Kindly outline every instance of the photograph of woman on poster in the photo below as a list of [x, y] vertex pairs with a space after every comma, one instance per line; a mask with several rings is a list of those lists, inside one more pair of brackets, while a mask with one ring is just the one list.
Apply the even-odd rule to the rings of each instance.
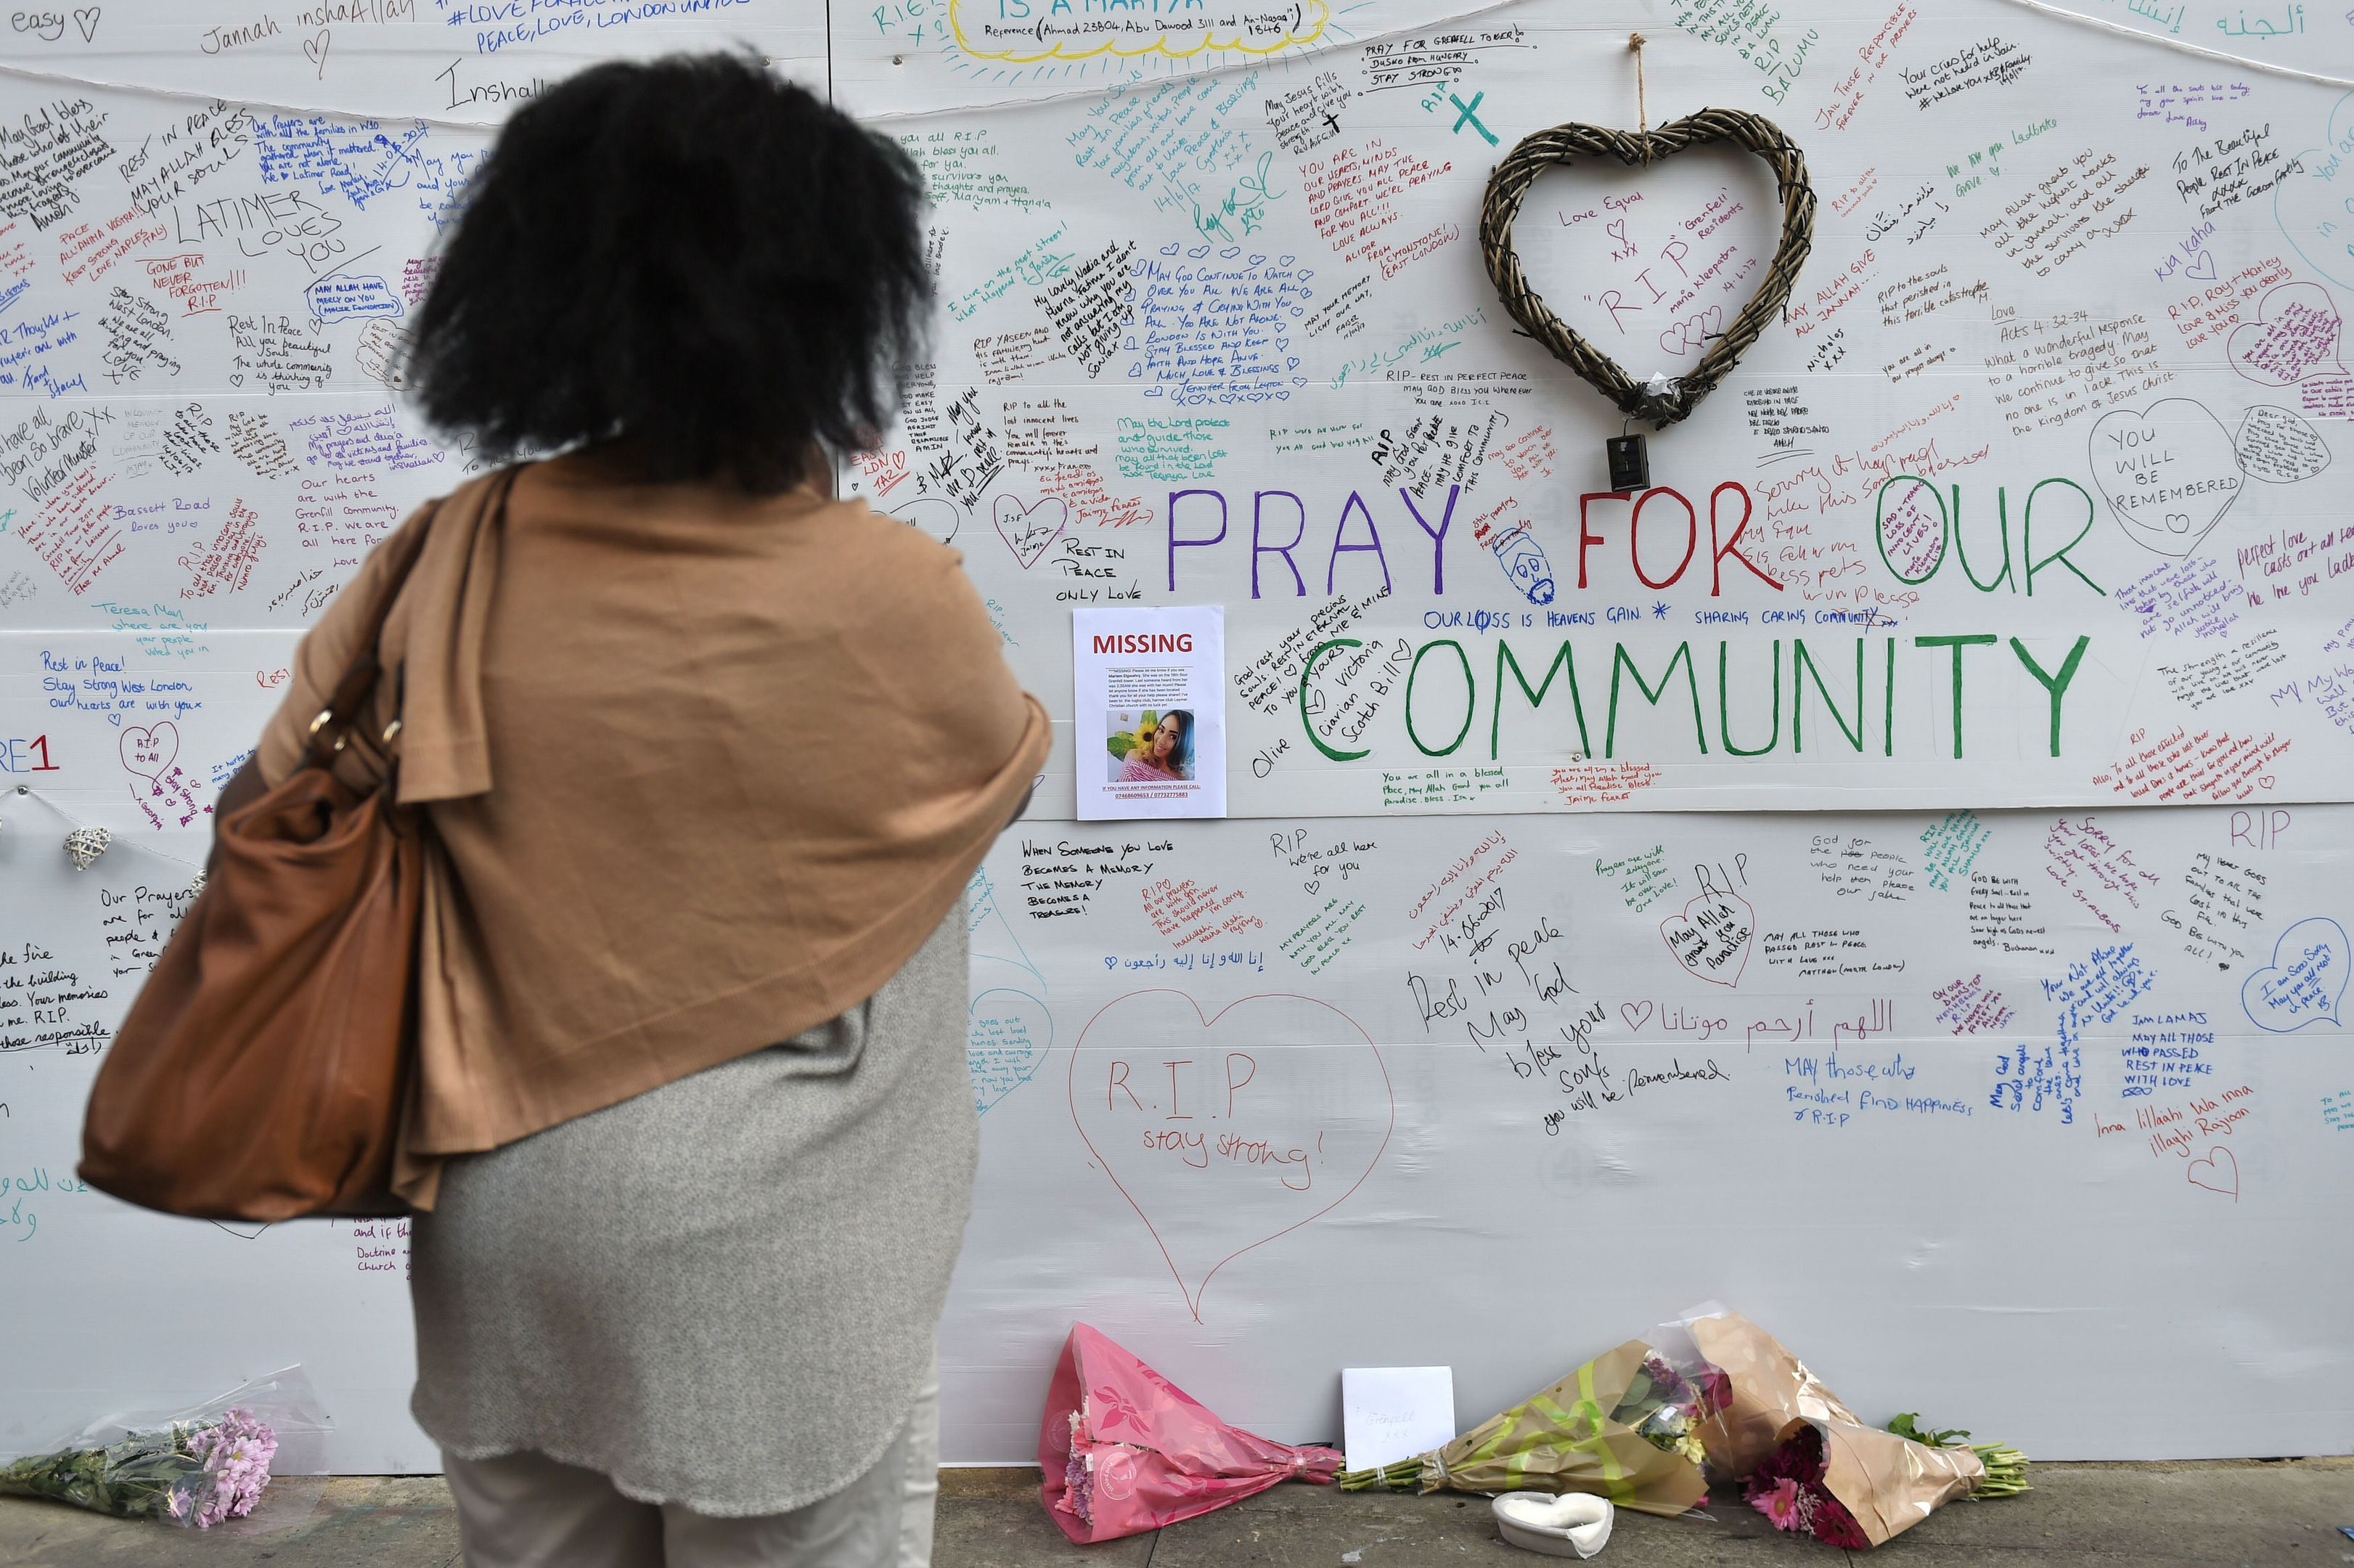
[[1113, 712], [1110, 726], [1111, 782], [1187, 781], [1193, 779], [1192, 714], [1185, 710], [1171, 710], [1158, 715]]

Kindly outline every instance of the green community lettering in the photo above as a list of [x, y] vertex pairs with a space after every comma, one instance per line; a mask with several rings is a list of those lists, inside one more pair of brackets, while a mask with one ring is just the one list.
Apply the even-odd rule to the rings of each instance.
[[[1623, 723], [1643, 707], [1676, 713], [1689, 701], [1694, 747], [1699, 756], [1712, 756], [1711, 729], [1692, 641], [1680, 641], [1649, 676], [1642, 661], [1657, 659], [1665, 643], [1589, 645], [1589, 683], [1581, 682], [1576, 651], [1567, 638], [1525, 660], [1508, 640], [1496, 640], [1493, 675], [1483, 696], [1470, 652], [1454, 638], [1421, 643], [1405, 661], [1401, 705], [1406, 739], [1425, 758], [1450, 757], [1470, 738], [1484, 700], [1490, 761], [1501, 756], [1508, 710], [1517, 727], [1543, 707], [1549, 697], [1568, 699], [1555, 714], [1551, 734], [1564, 741], [1573, 726], [1580, 758], [1617, 758]], [[1791, 757], [1840, 753], [1896, 755], [1900, 647], [1949, 661], [1951, 756], [1966, 758], [1965, 694], [1969, 651], [2007, 641], [1995, 632], [1853, 639], [1851, 648], [1798, 638], [1773, 640], [1767, 648], [1718, 641], [1714, 663], [1716, 754], [1736, 758], [1765, 758], [1787, 747]], [[1297, 698], [1302, 726], [1319, 753], [1338, 763], [1372, 757], [1373, 746], [1346, 750], [1332, 743], [1363, 734], [1365, 707], [1351, 701], [1319, 717], [1313, 684], [1327, 662], [1365, 646], [1362, 639], [1335, 638], [1316, 644], [1303, 665]], [[2092, 641], [2082, 634], [2050, 668], [2017, 636], [2007, 639], [2009, 651], [2047, 695], [2049, 754], [2062, 756], [2063, 703]], [[1455, 730], [1426, 732], [1418, 713], [1444, 711]], [[1808, 690], [1822, 714], [1808, 730]], [[1375, 680], [1368, 690], [1385, 698], [1393, 687]], [[1417, 708], [1417, 683], [1428, 693]]]
[[[2005, 652], [2045, 695], [2049, 756], [2062, 756], [2066, 699], [2093, 640], [2035, 630], [1904, 635], [1877, 610], [1816, 610], [1815, 623], [1861, 624], [1865, 635], [1717, 641], [1712, 662], [1704, 645], [1649, 639], [1522, 648], [1499, 637], [1492, 656], [1449, 637], [1424, 642], [1329, 637], [1310, 652], [1296, 689], [1301, 725], [1319, 754], [1338, 763], [1373, 757], [1368, 732], [1394, 693], [1405, 742], [1425, 758], [1446, 758], [1472, 744], [1484, 713], [1490, 760], [1504, 755], [1507, 726], [1531, 736], [1530, 718], [1544, 709], [1548, 739], [1583, 758], [1617, 758], [1642, 710], [1677, 715], [1689, 705], [1694, 754], [1740, 758], [1838, 754], [1896, 757], [1901, 683], [1922, 673], [1903, 662], [1932, 660], [1942, 701], [1903, 715], [1917, 736], [1938, 732], [1933, 755], [1967, 759], [1970, 726], [1964, 699], [1969, 682], [1995, 671], [1975, 651]], [[1992, 518], [1977, 517], [1978, 546], [1966, 543], [1964, 487], [1899, 473], [1883, 480], [1875, 494], [1874, 541], [1883, 567], [1909, 590], [1932, 581], [1951, 556], [1972, 590], [2032, 598], [2055, 568], [2097, 597], [2106, 593], [2069, 555], [2089, 536], [2098, 513], [2090, 494], [2071, 479], [2048, 477], [2031, 485], [2014, 509], [2008, 486], [1995, 488]], [[1744, 549], [1755, 506], [1745, 486], [1729, 480], [1709, 490], [1704, 508], [1673, 487], [1580, 495], [1574, 592], [1618, 592], [1628, 583], [1611, 563], [1623, 519], [1627, 574], [1649, 591], [1705, 583], [1712, 599], [1734, 587], [1787, 592], [1766, 560]], [[1315, 554], [1322, 547], [1324, 595], [1334, 593], [1345, 556], [1372, 556], [1351, 570], [1378, 570], [1384, 595], [1419, 587], [1421, 546], [1428, 546], [1431, 595], [1447, 595], [1447, 547], [1461, 492], [1399, 487], [1389, 541], [1365, 493], [1353, 490], [1332, 510], [1330, 535], [1311, 541], [1311, 506], [1293, 491], [1254, 490], [1248, 504], [1251, 597], [1310, 597]], [[1239, 549], [1242, 505], [1216, 488], [1169, 492], [1166, 522], [1168, 589], [1177, 591], [1181, 550]], [[1426, 613], [1426, 626], [1511, 629], [1513, 615], [1447, 610]], [[1547, 623], [1594, 626], [1596, 610], [1550, 609]], [[1807, 611], [1765, 610], [1758, 623], [1806, 622]], [[1603, 617], [1613, 623], [1640, 619], [1639, 610], [1612, 604]], [[1700, 621], [1747, 621], [1747, 612], [1698, 611]], [[1346, 688], [1362, 681], [1328, 708], [1319, 681]], [[1389, 543], [1408, 552], [1394, 573]], [[1657, 755], [1656, 725], [1644, 747]]]

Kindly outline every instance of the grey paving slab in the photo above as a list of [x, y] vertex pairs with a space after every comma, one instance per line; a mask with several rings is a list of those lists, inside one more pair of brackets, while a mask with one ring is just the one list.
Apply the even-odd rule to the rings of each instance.
[[[2354, 1458], [2152, 1466], [2041, 1466], [2027, 1498], [1949, 1507], [1870, 1557], [1890, 1568], [2336, 1568], [2354, 1563], [2354, 1542], [2336, 1529], [2354, 1522]], [[944, 1472], [935, 1563], [941, 1568], [1056, 1568], [1083, 1562], [1110, 1568], [1524, 1568], [1539, 1560], [1497, 1539], [1485, 1499], [1367, 1494], [1290, 1485], [1159, 1533], [1091, 1547], [1072, 1546], [1038, 1507], [1034, 1471]], [[102, 1518], [55, 1504], [0, 1499], [0, 1564], [118, 1568], [451, 1568], [460, 1561], [454, 1514], [440, 1478], [293, 1478], [275, 1485], [257, 1519], [207, 1534]], [[1599, 1563], [1638, 1568], [1790, 1568], [1842, 1563], [1847, 1554], [1776, 1531], [1729, 1496], [1712, 1504], [1713, 1520], [1660, 1520], [1623, 1512]]]
[[[1295, 1486], [1278, 1489], [1228, 1510], [1162, 1531], [1150, 1568], [1240, 1568], [1246, 1564], [1299, 1564], [1306, 1568], [1421, 1568], [1466, 1563], [1493, 1568], [1525, 1568], [1540, 1560], [1500, 1540], [1486, 1499], [1353, 1496]], [[1671, 1568], [1718, 1563], [1772, 1564], [1838, 1562], [1841, 1553], [1774, 1531], [1757, 1515], [1735, 1507], [1715, 1507], [1715, 1520], [1659, 1520], [1621, 1511], [1609, 1543], [1596, 1561]]]
[[239, 1568], [266, 1563], [270, 1568], [451, 1568], [460, 1558], [455, 1515], [445, 1484], [437, 1477], [288, 1478], [274, 1485], [256, 1518], [207, 1532], [148, 1521], [113, 1520], [58, 1504], [18, 1499], [0, 1499], [0, 1564], [65, 1568]]
[[2212, 1564], [2337, 1563], [2354, 1561], [2354, 1543], [2334, 1527], [2354, 1523], [2354, 1461], [2312, 1460], [2170, 1467], [2049, 1466], [2037, 1468], [2035, 1491], [2021, 1499], [1946, 1509], [1875, 1555], [1893, 1563], [1985, 1566], [2057, 1562]]
[[[2354, 1524], [2354, 1461], [2317, 1461], [2173, 1467], [2046, 1466], [2036, 1470], [2036, 1490], [2017, 1499], [1951, 1505], [1869, 1557], [1892, 1568], [2058, 1568], [2059, 1564], [2253, 1565], [2354, 1563], [2354, 1542], [2337, 1532], [2338, 1524]], [[1497, 1539], [1485, 1500], [1448, 1497], [1373, 1497], [1290, 1485], [1161, 1532], [1150, 1568], [1243, 1568], [1243, 1564], [1278, 1563], [1304, 1568], [1437, 1568], [1444, 1563], [1527, 1564], [1536, 1560]], [[1610, 1544], [1596, 1561], [1654, 1568], [1837, 1563], [1843, 1553], [1776, 1531], [1728, 1493], [1712, 1501], [1712, 1520], [1663, 1520], [1621, 1511]]]
[[1147, 1535], [1087, 1547], [1074, 1545], [1047, 1517], [1038, 1499], [1038, 1472], [1034, 1469], [943, 1470], [941, 1500], [936, 1518], [934, 1563], [948, 1568], [1059, 1568], [1066, 1564], [1101, 1564], [1105, 1568], [1142, 1568], [1152, 1559], [1157, 1539]]

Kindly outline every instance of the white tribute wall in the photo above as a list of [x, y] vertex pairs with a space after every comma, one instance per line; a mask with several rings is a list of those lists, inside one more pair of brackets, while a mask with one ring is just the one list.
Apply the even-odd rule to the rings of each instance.
[[[337, 1468], [430, 1469], [435, 1451], [409, 1422], [404, 1226], [314, 1223], [243, 1231], [138, 1213], [73, 1183], [80, 1102], [103, 1044], [185, 900], [215, 796], [274, 705], [294, 641], [386, 529], [480, 465], [417, 428], [387, 366], [473, 164], [514, 104], [593, 58], [741, 41], [899, 138], [927, 171], [940, 309], [930, 358], [904, 367], [905, 418], [843, 483], [961, 550], [1021, 674], [1059, 720], [1038, 801], [974, 879], [971, 1062], [985, 1153], [975, 1215], [942, 1334], [949, 1458], [1028, 1458], [1052, 1354], [1074, 1318], [1096, 1323], [1228, 1417], [1289, 1441], [1336, 1435], [1340, 1366], [1452, 1361], [1465, 1423], [1710, 1295], [1774, 1327], [1869, 1416], [1916, 1408], [2057, 1459], [2351, 1451], [2342, 1220], [2353, 1185], [2354, 1070], [2344, 1039], [2354, 668], [2354, 536], [2335, 465], [2354, 445], [2341, 313], [2354, 291], [2354, 23], [2295, 6], [1789, 4], [1215, 5], [1210, 0], [905, 0], [861, 8], [623, 0], [338, 0], [227, 16], [120, 2], [16, 16], [0, 70], [0, 1297], [48, 1350], [0, 1374], [0, 1452], [38, 1442], [110, 1405], [183, 1404], [299, 1358], [338, 1417]], [[1689, 422], [1649, 436], [1651, 489], [1609, 494], [1600, 445], [1625, 419], [1513, 327], [1479, 260], [1487, 171], [1525, 134], [1571, 120], [1628, 130], [1712, 105], [1765, 114], [1803, 148], [1820, 207], [1789, 306]], [[1702, 150], [1648, 166], [1555, 170], [1529, 192], [1515, 241], [1550, 305], [1638, 378], [1684, 374], [1751, 294], [1779, 238], [1772, 175], [1745, 154]], [[1216, 604], [1225, 620], [1229, 821], [1074, 822], [1074, 771], [1108, 767], [1108, 715], [1072, 711], [1070, 608]], [[59, 846], [83, 822], [117, 836], [86, 873]], [[2236, 1391], [2191, 1422], [2174, 1390]]]

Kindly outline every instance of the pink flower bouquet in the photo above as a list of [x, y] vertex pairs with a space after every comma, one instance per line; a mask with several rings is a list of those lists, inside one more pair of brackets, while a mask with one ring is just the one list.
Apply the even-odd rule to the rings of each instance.
[[1073, 1542], [1086, 1544], [1148, 1531], [1236, 1502], [1291, 1477], [1324, 1484], [1340, 1469], [1343, 1456], [1331, 1448], [1281, 1445], [1228, 1425], [1115, 1342], [1081, 1323], [1070, 1332], [1049, 1389], [1040, 1436], [1041, 1495], [1051, 1517]]
[[1828, 1468], [1821, 1431], [1805, 1423], [1751, 1475], [1744, 1485], [1747, 1500], [1781, 1531], [1811, 1533], [1826, 1543], [1851, 1550], [1868, 1549], [1874, 1544], [1850, 1510], [1824, 1484]]
[[1969, 1434], [1915, 1431], [1909, 1414], [1884, 1429], [1864, 1422], [1774, 1337], [1739, 1314], [1711, 1305], [1683, 1321], [1708, 1361], [1730, 1375], [1730, 1404], [1698, 1426], [1714, 1476], [1744, 1480], [1746, 1499], [1778, 1528], [1852, 1550], [1882, 1545], [1956, 1497], [2008, 1497], [2026, 1489], [2026, 1457], [2002, 1445], [1947, 1446], [1947, 1439]]

